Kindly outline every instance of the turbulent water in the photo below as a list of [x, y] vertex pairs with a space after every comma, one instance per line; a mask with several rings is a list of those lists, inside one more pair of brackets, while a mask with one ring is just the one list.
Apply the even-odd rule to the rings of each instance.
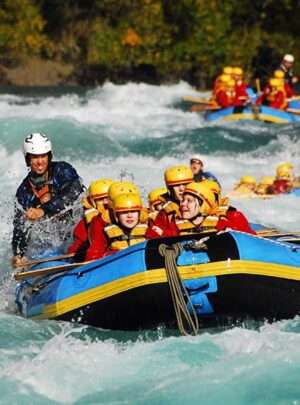
[[[198, 114], [188, 112], [181, 102], [181, 96], [197, 94], [186, 82], [170, 86], [153, 86], [142, 84], [128, 84], [119, 86], [108, 83], [101, 87], [88, 91], [34, 90], [20, 92], [3, 89], [0, 93], [0, 214], [1, 218], [0, 323], [0, 404], [152, 404], [279, 404], [299, 404], [300, 398], [298, 380], [300, 369], [300, 319], [278, 322], [271, 325], [248, 324], [225, 330], [202, 330], [197, 337], [180, 337], [176, 332], [162, 329], [140, 333], [118, 333], [51, 321], [35, 322], [20, 318], [16, 313], [14, 303], [14, 286], [9, 265], [14, 193], [17, 186], [26, 173], [26, 169], [21, 147], [24, 136], [31, 131], [44, 131], [53, 141], [55, 159], [70, 161], [75, 167], [87, 186], [91, 180], [101, 177], [123, 178], [134, 181], [141, 187], [144, 198], [152, 187], [163, 185], [163, 170], [171, 164], [188, 163], [191, 153], [201, 153], [207, 169], [219, 178], [225, 191], [229, 191], [242, 174], [250, 174], [257, 177], [274, 174], [276, 166], [283, 161], [294, 162], [296, 173], [300, 172], [300, 149], [299, 124], [280, 125], [260, 123], [208, 123]], [[271, 200], [234, 201], [234, 205], [243, 210], [252, 222], [258, 222], [288, 230], [299, 230], [299, 198], [291, 196], [284, 196]]]

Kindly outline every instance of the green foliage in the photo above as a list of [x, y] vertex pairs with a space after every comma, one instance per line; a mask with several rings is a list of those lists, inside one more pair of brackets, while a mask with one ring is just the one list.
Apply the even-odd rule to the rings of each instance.
[[125, 73], [132, 72], [132, 79], [137, 70], [149, 69], [157, 79], [168, 81], [183, 78], [202, 85], [210, 85], [212, 80], [220, 71], [224, 65], [240, 65], [250, 74], [254, 70], [272, 70], [266, 54], [280, 56], [287, 52], [295, 54], [296, 60], [300, 58], [298, 21], [300, 17], [300, 3], [295, 0], [118, 0], [1, 0], [0, 5], [0, 49], [4, 58], [20, 59], [33, 54], [65, 60], [87, 71], [104, 71], [107, 77], [121, 77]]
[[0, 7], [0, 47], [2, 52], [14, 58], [19, 58], [29, 54], [39, 54], [43, 51], [51, 51], [51, 44], [43, 34], [43, 30], [45, 25], [45, 21], [40, 14], [39, 8], [30, 0], [3, 0]]

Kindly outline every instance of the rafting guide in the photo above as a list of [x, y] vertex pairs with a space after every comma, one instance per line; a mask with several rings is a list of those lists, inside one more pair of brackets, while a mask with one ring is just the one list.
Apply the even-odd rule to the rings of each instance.
[[40, 241], [45, 251], [45, 246], [51, 242], [57, 245], [68, 237], [68, 229], [74, 224], [74, 220], [76, 209], [75, 203], [79, 201], [80, 196], [83, 190], [83, 185], [76, 171], [69, 163], [52, 161], [52, 145], [50, 140], [44, 133], [32, 133], [24, 139], [23, 150], [25, 159], [29, 172], [16, 191], [15, 213], [14, 213], [12, 246], [13, 254], [12, 263], [13, 267], [20, 266], [27, 261], [25, 254], [31, 249], [36, 249]]

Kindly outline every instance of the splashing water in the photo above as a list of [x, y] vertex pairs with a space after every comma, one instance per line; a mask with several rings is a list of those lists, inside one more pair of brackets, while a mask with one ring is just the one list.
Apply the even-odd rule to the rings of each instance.
[[[192, 404], [196, 403], [233, 404], [298, 404], [300, 396], [298, 378], [300, 366], [300, 322], [298, 318], [269, 325], [248, 325], [227, 330], [203, 331], [197, 337], [178, 337], [174, 331], [159, 330], [140, 333], [116, 333], [50, 321], [36, 322], [16, 317], [14, 303], [14, 285], [9, 274], [10, 242], [12, 231], [13, 200], [17, 186], [27, 173], [21, 148], [24, 136], [31, 131], [43, 131], [50, 136], [54, 146], [54, 159], [72, 162], [86, 185], [98, 177], [127, 178], [136, 182], [142, 189], [144, 200], [150, 188], [163, 185], [163, 171], [169, 165], [182, 163], [187, 164], [192, 153], [201, 153], [206, 167], [219, 178], [225, 191], [229, 191], [242, 175], [249, 174], [258, 177], [273, 174], [277, 165], [283, 161], [293, 161], [297, 175], [300, 170], [299, 160], [300, 154], [299, 124], [277, 125], [260, 123], [207, 123], [201, 115], [182, 109], [181, 96], [198, 94], [184, 82], [170, 86], [152, 86], [144, 84], [128, 84], [119, 86], [109, 83], [93, 90], [76, 92], [54, 91], [0, 94], [0, 171], [1, 265], [0, 334], [0, 404], [62, 404]], [[290, 230], [298, 230], [300, 221], [299, 200], [294, 196], [283, 196], [269, 200], [234, 200], [235, 205], [244, 211], [251, 221]]]

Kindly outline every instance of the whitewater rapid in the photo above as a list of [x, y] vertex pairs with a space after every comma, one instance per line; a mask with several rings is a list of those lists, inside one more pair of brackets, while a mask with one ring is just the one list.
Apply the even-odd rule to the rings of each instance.
[[[296, 173], [300, 174], [300, 149], [299, 124], [278, 125], [259, 123], [207, 123], [203, 116], [188, 111], [181, 101], [181, 96], [198, 94], [195, 89], [182, 82], [176, 85], [154, 86], [143, 84], [116, 85], [109, 83], [92, 90], [69, 91], [63, 88], [54, 94], [50, 90], [23, 92], [17, 90], [10, 94], [0, 93], [0, 217], [1, 221], [0, 318], [0, 404], [56, 404], [65, 403], [88, 404], [193, 404], [197, 403], [266, 404], [296, 404], [300, 397], [298, 382], [300, 364], [299, 337], [300, 323], [298, 319], [248, 329], [238, 327], [225, 331], [202, 331], [198, 337], [180, 337], [161, 330], [139, 334], [114, 333], [49, 321], [34, 322], [16, 317], [14, 303], [14, 285], [11, 279], [9, 263], [14, 194], [18, 185], [27, 172], [22, 151], [22, 141], [29, 132], [44, 131], [52, 140], [55, 160], [66, 160], [74, 166], [87, 186], [92, 180], [102, 177], [132, 180], [141, 188], [145, 204], [150, 188], [163, 185], [163, 173], [166, 167], [175, 164], [188, 164], [192, 153], [201, 154], [206, 168], [218, 177], [226, 194], [242, 175], [249, 174], [259, 179], [262, 175], [273, 175], [279, 162], [290, 161], [294, 164]], [[299, 230], [300, 221], [299, 199], [294, 196], [283, 196], [269, 200], [239, 200], [231, 202], [245, 213], [251, 221], [288, 230]]]

